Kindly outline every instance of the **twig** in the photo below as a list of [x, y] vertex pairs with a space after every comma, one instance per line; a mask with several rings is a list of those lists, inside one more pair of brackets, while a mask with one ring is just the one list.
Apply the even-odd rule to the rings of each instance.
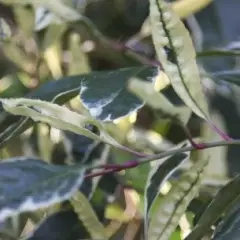
[[[131, 160], [126, 162], [122, 164], [114, 164], [100, 165], [96, 165], [88, 169], [105, 169], [94, 173], [86, 175], [85, 178], [92, 178], [96, 176], [101, 176], [106, 174], [113, 173], [132, 168], [145, 164], [147, 164], [153, 161], [159, 160], [165, 157], [171, 156], [175, 154], [180, 153], [191, 151], [194, 151], [199, 150], [192, 146], [182, 147], [184, 148], [175, 149], [171, 149], [167, 151], [154, 155], [148, 157], [144, 157], [137, 160]], [[230, 140], [228, 141], [218, 141], [202, 143], [200, 145], [205, 146], [201, 149], [205, 149], [223, 146], [234, 145], [240, 145], [240, 140]]]

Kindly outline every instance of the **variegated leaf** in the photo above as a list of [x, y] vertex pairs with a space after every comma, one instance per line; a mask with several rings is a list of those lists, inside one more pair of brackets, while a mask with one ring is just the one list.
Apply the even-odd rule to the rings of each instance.
[[187, 172], [182, 175], [180, 179], [172, 188], [169, 192], [164, 198], [156, 212], [153, 216], [152, 220], [150, 222], [148, 233], [148, 240], [157, 240], [159, 239], [164, 240], [168, 240], [171, 235], [177, 226], [182, 215], [186, 210], [188, 205], [196, 195], [202, 180], [204, 171], [208, 163], [208, 158], [200, 160], [191, 167]]
[[[16, 99], [0, 99], [2, 103], [5, 110], [15, 115], [19, 115], [29, 117], [38, 122], [38, 121], [46, 123], [58, 129], [71, 131], [84, 136], [91, 138], [95, 140], [101, 141], [116, 147], [120, 147], [120, 145], [104, 131], [103, 125], [90, 117], [84, 116], [70, 110], [68, 108], [44, 101], [38, 100], [29, 99], [21, 98]], [[85, 128], [89, 124], [96, 126], [100, 132], [100, 136], [92, 132]]]
[[158, 58], [170, 80], [171, 84], [176, 92], [190, 109], [199, 116], [205, 119], [209, 119], [209, 111], [202, 88], [199, 70], [196, 61], [196, 55], [192, 41], [189, 33], [177, 14], [172, 10], [169, 4], [162, 0], [150, 0], [150, 15], [152, 34], [153, 40]]
[[2, 221], [8, 217], [16, 215], [23, 212], [34, 211], [40, 208], [47, 207], [53, 204], [69, 199], [78, 189], [82, 184], [85, 172], [83, 168], [75, 166], [61, 166], [53, 165], [37, 159], [19, 158], [12, 159], [8, 159], [0, 163], [0, 221]]

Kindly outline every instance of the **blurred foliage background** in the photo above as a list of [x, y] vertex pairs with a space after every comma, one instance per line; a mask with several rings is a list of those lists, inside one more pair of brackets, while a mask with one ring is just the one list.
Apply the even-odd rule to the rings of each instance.
[[[48, 1], [0, 0], [0, 33], [1, 37], [0, 50], [0, 98], [9, 98], [26, 96], [51, 101], [57, 96], [61, 95], [61, 89], [66, 89], [70, 92], [58, 101], [79, 113], [85, 111], [78, 97], [80, 78], [92, 79], [94, 71], [109, 71], [127, 67], [154, 66], [155, 60], [155, 52], [150, 33], [148, 20], [149, 8], [148, 0], [54, 0]], [[196, 1], [179, 0], [171, 1], [175, 10], [179, 13], [191, 34], [197, 53], [199, 65], [205, 68], [214, 81], [209, 80], [207, 76], [203, 76], [203, 82], [212, 115], [217, 126], [234, 138], [240, 138], [239, 116], [239, 63], [240, 45], [239, 40], [240, 32], [239, 17], [240, 2], [236, 0]], [[111, 162], [123, 162], [130, 158], [129, 154], [106, 148], [104, 144], [93, 144], [93, 140], [71, 133], [58, 130], [41, 123], [35, 123], [23, 133], [11, 135], [11, 129], [7, 131], [12, 124], [21, 124], [12, 116], [5, 116], [1, 108], [0, 123], [1, 159], [19, 156], [39, 157], [54, 164], [72, 164], [83, 160], [88, 152], [88, 162], [101, 158], [102, 154]], [[145, 165], [119, 174], [110, 174], [99, 179], [98, 188], [94, 189], [91, 181], [82, 191], [87, 195], [92, 194], [91, 202], [100, 220], [114, 233], [112, 239], [137, 240], [142, 237], [142, 210], [144, 186], [149, 168]], [[150, 153], [158, 153], [186, 139], [184, 131], [177, 125], [157, 118], [151, 108], [145, 106], [138, 111], [108, 124], [109, 131], [120, 142], [139, 151]], [[67, 203], [34, 213], [23, 214], [0, 225], [1, 239], [17, 239], [34, 232], [34, 236], [27, 238], [34, 240], [46, 239], [57, 240], [75, 240], [89, 237], [87, 232], [79, 222], [76, 214]], [[178, 228], [171, 240], [183, 239], [187, 235], [205, 207], [215, 194], [217, 190], [240, 172], [239, 156], [240, 150], [238, 146], [210, 148], [211, 157], [207, 175], [200, 196], [190, 204], [188, 213], [182, 218]], [[188, 127], [195, 138], [209, 133], [215, 139], [219, 138], [194, 114], [188, 122]], [[181, 106], [182, 102], [176, 95], [170, 86], [165, 83], [164, 93], [174, 104]], [[34, 231], [43, 218], [48, 220], [38, 230]], [[167, 192], [171, 185], [167, 183], [162, 193]], [[118, 80], [117, 75], [111, 84]], [[73, 82], [71, 76], [77, 76]], [[161, 78], [160, 85], [165, 82]]]

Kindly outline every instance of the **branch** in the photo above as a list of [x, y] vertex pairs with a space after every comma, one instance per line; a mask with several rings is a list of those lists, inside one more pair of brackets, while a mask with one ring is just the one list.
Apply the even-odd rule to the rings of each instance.
[[[101, 176], [106, 174], [113, 173], [132, 168], [145, 164], [147, 164], [153, 161], [159, 160], [165, 157], [171, 156], [178, 153], [182, 153], [184, 152], [200, 150], [200, 149], [196, 149], [195, 146], [189, 146], [177, 149], [173, 149], [154, 155], [147, 157], [143, 157], [137, 160], [131, 160], [126, 162], [122, 164], [114, 164], [96, 165], [88, 169], [105, 169], [103, 170], [98, 171], [100, 172], [91, 173], [85, 176], [85, 178], [92, 178], [96, 176]], [[211, 142], [201, 143], [202, 148], [201, 149], [205, 149], [223, 146], [234, 145], [240, 145], [240, 140], [230, 140], [228, 141], [217, 141]]]

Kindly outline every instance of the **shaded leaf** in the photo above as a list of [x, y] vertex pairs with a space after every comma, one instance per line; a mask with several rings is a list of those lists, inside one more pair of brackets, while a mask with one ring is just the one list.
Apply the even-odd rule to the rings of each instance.
[[192, 200], [196, 195], [200, 186], [204, 171], [208, 163], [208, 159], [200, 160], [196, 163], [186, 172], [182, 175], [178, 182], [174, 185], [163, 199], [159, 207], [153, 215], [149, 225], [148, 235], [147, 239], [151, 240], [155, 240], [159, 239], [164, 240], [168, 240], [171, 235], [177, 226], [182, 215], [186, 211], [187, 207]]
[[84, 239], [89, 237], [89, 235], [79, 221], [77, 215], [74, 211], [70, 210], [65, 210], [56, 213], [43, 220], [43, 221], [27, 239], [28, 240], [42, 240], [46, 239], [57, 240], [65, 240], [80, 239]]
[[225, 186], [219, 190], [217, 194], [202, 214], [197, 224], [189, 235], [187, 236], [185, 240], [200, 240], [203, 236], [207, 229], [209, 229], [217, 220], [227, 209], [237, 198], [240, 194], [239, 183], [240, 185], [240, 175], [236, 177]]
[[135, 111], [143, 106], [143, 102], [133, 94], [128, 91], [127, 86], [128, 80], [132, 77], [137, 77], [146, 81], [151, 79], [155, 74], [157, 68], [151, 67], [133, 67], [131, 68], [125, 68], [105, 73], [91, 78], [87, 78], [82, 81], [81, 86], [80, 97], [84, 106], [88, 109], [90, 113], [94, 118], [104, 121], [112, 121], [115, 119], [125, 116], [134, 111]]
[[[65, 137], [66, 135], [65, 142], [66, 147], [69, 157], [70, 161], [74, 163], [74, 164], [78, 163], [85, 164], [106, 164], [109, 160], [110, 146], [86, 137], [81, 135], [76, 134], [71, 132], [64, 132]], [[91, 199], [102, 176], [97, 176], [97, 177], [85, 179], [84, 185], [81, 186], [80, 191], [89, 199]], [[86, 127], [91, 131], [96, 133], [96, 129], [91, 126]], [[86, 175], [94, 172], [92, 168], [91, 170], [86, 170]]]
[[92, 239], [108, 239], [106, 234], [105, 231], [104, 227], [98, 219], [95, 213], [86, 197], [80, 192], [77, 192], [71, 199], [70, 201], [74, 209], [77, 214], [79, 219], [80, 219], [84, 226], [88, 231]]
[[130, 90], [134, 93], [143, 101], [148, 105], [153, 108], [157, 110], [156, 114], [157, 112], [158, 117], [163, 118], [168, 118], [172, 120], [179, 121], [185, 124], [187, 123], [191, 115], [191, 111], [189, 108], [185, 107], [177, 107], [172, 104], [162, 93], [156, 91], [154, 88], [153, 84], [151, 83], [144, 82], [136, 79], [131, 79], [129, 85]]
[[240, 229], [240, 214], [239, 201], [237, 201], [237, 204], [232, 204], [235, 206], [231, 207], [231, 208], [229, 212], [226, 216], [224, 216], [221, 222], [217, 227], [215, 230], [214, 235], [212, 239], [215, 240], [226, 240], [230, 239], [233, 240], [237, 240], [239, 239]]
[[[60, 106], [56, 104], [50, 103], [45, 101], [19, 98], [17, 99], [0, 99], [2, 103], [5, 110], [11, 113], [16, 115], [20, 115], [32, 118], [34, 121], [38, 121], [46, 123], [58, 129], [71, 131], [84, 136], [91, 138], [95, 140], [102, 141], [116, 147], [116, 146], [120, 146], [117, 142], [106, 133], [102, 124], [89, 117], [84, 116], [72, 111], [65, 107]], [[100, 133], [100, 136], [92, 132], [85, 127], [89, 124], [91, 124], [97, 127]]]
[[238, 70], [225, 70], [223, 71], [213, 72], [209, 74], [217, 83], [223, 80], [223, 81], [231, 83], [238, 85], [240, 85], [240, 71]]
[[82, 168], [75, 166], [60, 166], [52, 165], [40, 160], [25, 158], [16, 158], [2, 161], [1, 160], [0, 167], [0, 221], [1, 221], [10, 216], [16, 215], [22, 212], [33, 211], [62, 201], [70, 198], [73, 193], [79, 188], [82, 183], [84, 175], [84, 171]]
[[[155, 200], [158, 196], [163, 185], [174, 173], [180, 166], [185, 161], [189, 160], [190, 155], [190, 151], [186, 153], [181, 153], [173, 155], [174, 156], [167, 157], [157, 161], [157, 163], [152, 167], [148, 177], [145, 189], [145, 196], [144, 194], [145, 202], [145, 218], [144, 216], [145, 222], [145, 230], [147, 230], [149, 213], [153, 204]], [[180, 147], [184, 147], [188, 144], [184, 144]]]
[[192, 41], [189, 33], [177, 14], [172, 10], [169, 4], [162, 0], [150, 0], [150, 15], [152, 35], [154, 44], [158, 58], [170, 80], [172, 86], [176, 92], [189, 108], [199, 116], [205, 119], [209, 118], [208, 106], [203, 93], [199, 71], [196, 61], [196, 55]]

